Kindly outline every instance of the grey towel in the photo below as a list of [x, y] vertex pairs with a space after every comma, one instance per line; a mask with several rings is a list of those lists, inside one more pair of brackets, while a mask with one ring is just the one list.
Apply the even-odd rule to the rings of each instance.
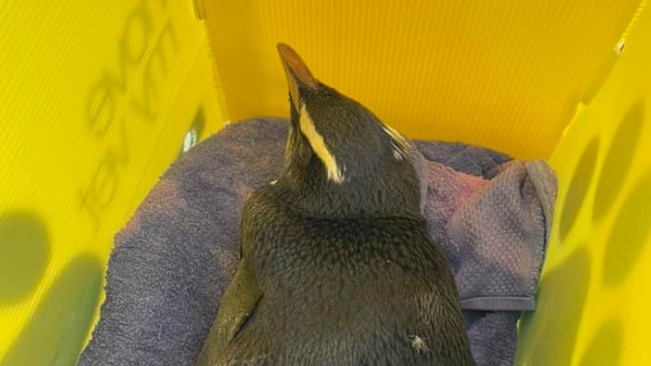
[[[280, 167], [287, 129], [286, 121], [279, 119], [257, 119], [231, 125], [180, 157], [158, 182], [127, 225], [116, 237], [107, 272], [106, 297], [93, 338], [80, 357], [79, 365], [166, 365], [175, 366], [192, 365], [217, 311], [219, 300], [238, 263], [239, 218], [243, 202], [256, 187], [273, 180]], [[519, 162], [494, 151], [456, 143], [413, 141], [419, 152], [416, 157], [423, 182], [424, 210], [432, 237], [441, 244], [448, 258], [459, 288], [473, 353], [479, 366], [512, 366], [516, 343], [516, 324], [521, 312], [533, 310], [556, 194], [556, 177], [543, 161]]]

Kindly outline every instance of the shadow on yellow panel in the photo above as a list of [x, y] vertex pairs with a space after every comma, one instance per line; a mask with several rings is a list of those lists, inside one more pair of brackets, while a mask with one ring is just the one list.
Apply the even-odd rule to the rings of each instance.
[[617, 366], [621, 365], [621, 354], [624, 335], [623, 325], [620, 321], [612, 320], [602, 325], [591, 341], [578, 366], [589, 366], [602, 365]]
[[[75, 364], [77, 357], [83, 346], [90, 328], [92, 319], [99, 300], [103, 270], [101, 263], [95, 256], [81, 255], [71, 261], [54, 281], [51, 287], [37, 307], [32, 317], [26, 323], [14, 344], [10, 347], [1, 366], [51, 365], [56, 366], [66, 366]], [[67, 313], [69, 316], [60, 316]]]
[[641, 258], [645, 255], [644, 251], [649, 249], [647, 245], [651, 228], [651, 167], [643, 178], [638, 181], [634, 187], [626, 197], [621, 207], [617, 212], [615, 221], [607, 240], [605, 249], [601, 282], [608, 287], [622, 286], [628, 279], [630, 275], [636, 268]]
[[[528, 348], [527, 357], [519, 361], [528, 366], [569, 365], [571, 360], [586, 300], [592, 267], [587, 250], [583, 249], [577, 251], [560, 266], [546, 274], [541, 280], [539, 291], [540, 298], [535, 315], [538, 326], [526, 328], [521, 335], [520, 345], [525, 344]], [[529, 322], [532, 314], [523, 317], [523, 322]]]
[[14, 305], [29, 298], [36, 289], [44, 274], [50, 257], [51, 245], [45, 223], [37, 215], [26, 212], [0, 212], [0, 306], [7, 305]]

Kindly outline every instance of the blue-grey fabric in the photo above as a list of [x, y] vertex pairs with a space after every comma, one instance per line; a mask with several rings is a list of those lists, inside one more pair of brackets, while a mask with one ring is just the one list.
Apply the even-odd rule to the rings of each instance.
[[[244, 202], [256, 187], [275, 179], [281, 165], [287, 126], [287, 120], [269, 118], [251, 120], [230, 125], [180, 157], [161, 178], [127, 224], [116, 236], [107, 271], [106, 298], [92, 339], [81, 355], [78, 364], [82, 366], [134, 365], [179, 366], [192, 365], [215, 316], [220, 298], [235, 271], [238, 262], [240, 213]], [[423, 209], [431, 235], [444, 249], [458, 285], [473, 353], [479, 366], [512, 366], [517, 340], [516, 323], [522, 312], [534, 310], [536, 291], [545, 253], [557, 190], [555, 175], [543, 161], [517, 161], [503, 154], [479, 147], [447, 142], [412, 141], [418, 152], [412, 156], [422, 179]]]

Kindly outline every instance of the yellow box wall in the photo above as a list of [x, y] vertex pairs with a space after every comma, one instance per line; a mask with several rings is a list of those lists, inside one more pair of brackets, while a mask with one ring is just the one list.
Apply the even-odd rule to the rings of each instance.
[[120, 229], [161, 174], [180, 152], [186, 133], [191, 128], [200, 128], [200, 139], [221, 127], [222, 119], [204, 24], [194, 16], [191, 2], [183, 0], [119, 0], [74, 2], [0, 1], [0, 366], [73, 365], [97, 314], [105, 268], [114, 233]]
[[258, 115], [288, 115], [285, 79], [274, 45], [280, 40], [293, 46], [307, 62], [315, 76], [366, 105], [383, 119], [409, 136], [426, 139], [460, 140], [490, 147], [524, 158], [549, 156], [579, 101], [590, 101], [615, 59], [612, 50], [639, 5], [640, 0], [506, 1], [356, 0], [308, 1], [300, 0], [260, 1], [194, 0], [205, 8], [207, 27], [213, 46], [224, 93], [227, 117], [234, 121]]
[[560, 191], [548, 256], [541, 282], [537, 311], [522, 320], [518, 365], [619, 366], [651, 366], [651, 352], [649, 342], [651, 295], [651, 139], [651, 7], [644, 3], [625, 36], [625, 47], [606, 82], [592, 102], [580, 107], [577, 115], [550, 157], [550, 163], [558, 172]]

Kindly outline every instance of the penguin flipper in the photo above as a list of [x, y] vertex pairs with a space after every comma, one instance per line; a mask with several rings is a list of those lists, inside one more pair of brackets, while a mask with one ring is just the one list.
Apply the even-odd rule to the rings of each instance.
[[262, 292], [258, 285], [253, 271], [247, 260], [244, 257], [240, 262], [236, 273], [233, 279], [227, 288], [220, 303], [218, 313], [206, 339], [195, 366], [215, 366], [217, 361], [222, 358], [227, 346], [235, 337], [246, 321], [253, 315], [262, 296]]

